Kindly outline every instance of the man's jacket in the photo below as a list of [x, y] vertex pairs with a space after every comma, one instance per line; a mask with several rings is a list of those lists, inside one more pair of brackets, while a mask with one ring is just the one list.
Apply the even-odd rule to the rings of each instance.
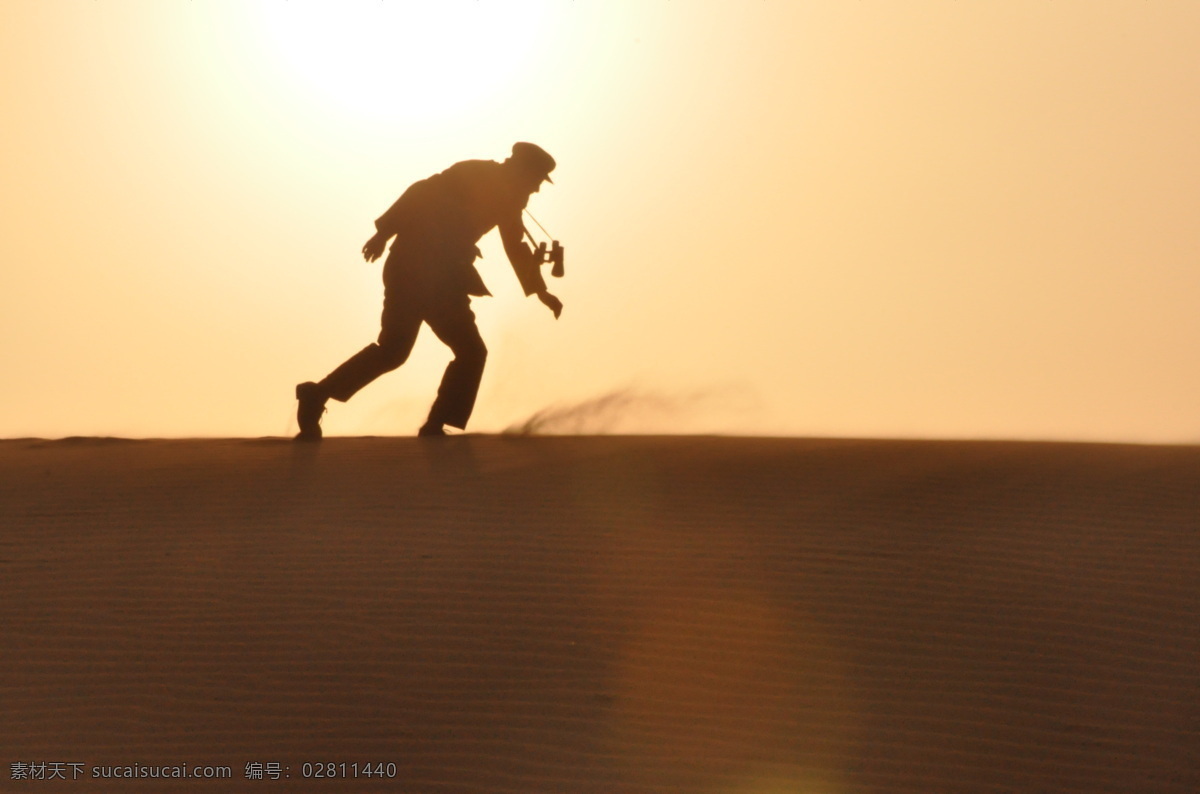
[[[480, 254], [476, 244], [487, 232], [498, 226], [505, 232], [519, 239], [523, 233], [521, 215], [529, 196], [515, 188], [500, 163], [484, 160], [469, 160], [457, 163], [444, 171], [412, 184], [375, 223], [376, 229], [386, 236], [396, 235], [384, 272], [387, 280], [390, 271], [414, 275], [431, 286], [465, 290], [469, 295], [490, 295], [473, 263]], [[545, 285], [538, 264], [530, 257], [528, 261], [514, 262], [513, 267], [526, 295], [545, 290]]]

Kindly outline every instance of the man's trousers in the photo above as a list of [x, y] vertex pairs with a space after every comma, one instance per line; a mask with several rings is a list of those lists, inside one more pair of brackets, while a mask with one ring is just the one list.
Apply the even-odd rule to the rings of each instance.
[[445, 289], [424, 289], [413, 279], [401, 278], [386, 284], [380, 333], [377, 342], [364, 348], [328, 375], [321, 383], [331, 398], [344, 402], [377, 377], [402, 365], [410, 355], [423, 321], [455, 355], [445, 371], [429, 416], [430, 424], [465, 428], [473, 409], [485, 364], [487, 351], [470, 308], [470, 296], [464, 292]]

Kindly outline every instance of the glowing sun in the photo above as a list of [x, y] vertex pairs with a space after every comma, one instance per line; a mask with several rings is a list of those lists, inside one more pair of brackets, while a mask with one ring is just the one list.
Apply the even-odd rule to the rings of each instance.
[[441, 119], [501, 98], [505, 87], [516, 78], [546, 24], [551, 7], [546, 3], [487, 0], [348, 0], [335, 3], [313, 0], [275, 0], [259, 7], [270, 53], [300, 91], [311, 93], [314, 98], [353, 113], [402, 119]]

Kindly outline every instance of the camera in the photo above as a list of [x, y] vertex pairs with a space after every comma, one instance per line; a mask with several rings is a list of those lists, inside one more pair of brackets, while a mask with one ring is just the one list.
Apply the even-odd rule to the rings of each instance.
[[564, 247], [556, 240], [554, 240], [548, 251], [546, 242], [539, 243], [535, 254], [537, 264], [553, 263], [551, 275], [557, 278], [561, 278], [564, 274]]

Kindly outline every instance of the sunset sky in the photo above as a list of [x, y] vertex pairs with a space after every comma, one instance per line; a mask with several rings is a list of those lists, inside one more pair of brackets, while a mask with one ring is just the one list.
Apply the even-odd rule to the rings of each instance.
[[[374, 220], [410, 184], [465, 158], [504, 159], [515, 140], [536, 141], [560, 164], [529, 209], [566, 247], [566, 277], [549, 285], [566, 305], [560, 321], [521, 291], [492, 232], [479, 267], [494, 296], [473, 303], [490, 355], [471, 431], [497, 432], [546, 408], [564, 412], [547, 430], [835, 436], [1064, 439], [1200, 443], [1200, 4], [1189, 0], [484, 0], [311, 2], [303, 0], [5, 0], [0, 6], [0, 95], [4, 110], [0, 228], [0, 436], [275, 436], [295, 433], [293, 385], [319, 378], [378, 334], [381, 269], [358, 254]], [[450, 352], [425, 329], [410, 362], [326, 415], [327, 435], [413, 434], [425, 415]]]

